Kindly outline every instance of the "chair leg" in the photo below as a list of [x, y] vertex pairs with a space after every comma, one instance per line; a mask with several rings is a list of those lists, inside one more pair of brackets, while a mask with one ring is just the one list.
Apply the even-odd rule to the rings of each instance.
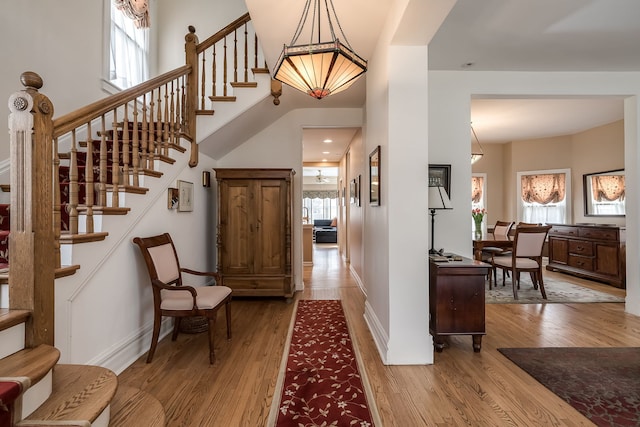
[[214, 346], [215, 326], [215, 322], [216, 312], [210, 317], [208, 319], [208, 328], [209, 350], [209, 356], [210, 364], [215, 364]]
[[227, 328], [227, 339], [230, 340], [231, 338], [231, 308], [230, 301], [228, 301], [225, 305], [226, 318]]
[[543, 299], [547, 299], [546, 292], [544, 287], [542, 271], [540, 270], [539, 269], [537, 273], [536, 273], [539, 279], [538, 281], [541, 292]]
[[515, 269], [512, 272], [512, 284], [513, 290], [514, 300], [518, 300], [518, 292], [517, 292], [519, 285], [519, 277]]
[[159, 313], [154, 315], [154, 322], [152, 336], [151, 344], [146, 363], [151, 363], [158, 343], [161, 321], [162, 316]]
[[176, 341], [178, 335], [182, 317], [176, 317], [174, 320], [174, 326], [172, 336], [172, 341]]

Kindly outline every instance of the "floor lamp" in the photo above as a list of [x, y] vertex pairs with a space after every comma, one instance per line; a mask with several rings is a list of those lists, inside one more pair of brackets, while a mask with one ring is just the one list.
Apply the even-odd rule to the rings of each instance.
[[431, 249], [429, 250], [429, 254], [439, 254], [439, 252], [434, 249], [434, 223], [436, 212], [436, 210], [448, 209], [453, 209], [451, 202], [445, 189], [441, 186], [429, 186], [428, 199], [428, 206], [430, 210], [431, 220]]

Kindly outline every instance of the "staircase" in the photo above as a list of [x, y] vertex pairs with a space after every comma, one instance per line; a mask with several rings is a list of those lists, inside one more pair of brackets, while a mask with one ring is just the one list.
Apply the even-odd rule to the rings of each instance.
[[[244, 53], [244, 81], [238, 81], [238, 72], [230, 73], [235, 81], [227, 82], [227, 72], [218, 73], [225, 81], [205, 85], [205, 70], [217, 69], [216, 56], [207, 52], [218, 43], [224, 43], [226, 52], [227, 37], [243, 30], [247, 38], [248, 13], [200, 44], [192, 27], [186, 38], [186, 65], [142, 84], [53, 120], [51, 102], [38, 91], [44, 84], [36, 73], [24, 73], [21, 79], [26, 89], [11, 97], [10, 133], [13, 147], [35, 147], [32, 152], [26, 148], [12, 149], [12, 182], [2, 190], [11, 192], [11, 204], [0, 204], [0, 426], [164, 426], [164, 409], [155, 398], [136, 388], [119, 388], [116, 374], [110, 369], [99, 366], [60, 363], [61, 351], [53, 344], [54, 308], [69, 306], [70, 293], [78, 293], [78, 287], [59, 292], [81, 269], [92, 269], [80, 286], [84, 286], [99, 269], [76, 261], [99, 246], [107, 258], [115, 246], [131, 242], [122, 221], [115, 221], [115, 228], [109, 229], [107, 217], [126, 218], [135, 208], [134, 223], [144, 218], [144, 202], [138, 198], [131, 208], [127, 194], [152, 199], [147, 205], [163, 194], [179, 172], [172, 170], [176, 162], [194, 167], [198, 164], [196, 129], [196, 115], [213, 116], [213, 102], [235, 101], [235, 97], [227, 93], [227, 88], [254, 88], [256, 83], [247, 81], [248, 53]], [[257, 38], [253, 74], [269, 73], [266, 69], [258, 67]], [[55, 312], [55, 320], [60, 316], [71, 325], [70, 314]], [[33, 206], [23, 195], [33, 192]], [[72, 346], [56, 335], [65, 348]], [[205, 67], [206, 58], [212, 58], [213, 63]], [[52, 184], [41, 178], [53, 176]], [[91, 243], [91, 250], [79, 249]], [[216, 88], [224, 88], [221, 95]]]
[[143, 391], [130, 388], [119, 390], [117, 377], [111, 370], [96, 366], [57, 364], [60, 354], [55, 347], [43, 343], [33, 348], [25, 347], [25, 330], [31, 314], [27, 311], [0, 309], [0, 338], [3, 344], [0, 362], [0, 406], [0, 426], [40, 427], [61, 425], [82, 427], [91, 426], [131, 426], [134, 419], [137, 427], [156, 427], [165, 425], [164, 409], [158, 400]]

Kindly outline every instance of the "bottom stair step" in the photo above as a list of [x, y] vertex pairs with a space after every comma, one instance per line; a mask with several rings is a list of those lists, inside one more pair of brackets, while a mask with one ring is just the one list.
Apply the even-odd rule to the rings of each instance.
[[160, 402], [153, 396], [146, 392], [132, 387], [119, 387], [111, 406], [111, 420], [110, 427], [128, 427], [132, 426], [141, 427], [165, 427], [165, 414], [164, 409]]
[[96, 366], [82, 365], [70, 365], [58, 364], [53, 369], [53, 387], [51, 396], [37, 409], [17, 425], [21, 427], [35, 425], [49, 425], [108, 426], [110, 413], [109, 406], [116, 392], [118, 380], [116, 375], [108, 369]]

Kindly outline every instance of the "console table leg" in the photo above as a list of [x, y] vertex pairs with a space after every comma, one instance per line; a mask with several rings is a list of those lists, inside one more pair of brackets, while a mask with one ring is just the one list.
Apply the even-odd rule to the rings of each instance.
[[482, 335], [472, 335], [473, 344], [473, 348], [474, 352], [480, 352], [481, 348]]

